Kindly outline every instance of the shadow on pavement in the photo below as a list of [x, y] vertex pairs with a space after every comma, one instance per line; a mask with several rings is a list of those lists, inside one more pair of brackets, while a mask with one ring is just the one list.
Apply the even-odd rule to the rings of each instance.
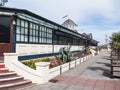
[[[100, 73], [104, 76], [107, 77], [112, 78], [111, 71], [110, 70], [111, 64], [109, 63], [103, 62], [105, 60], [110, 60], [110, 56], [102, 56], [104, 57], [100, 58], [104, 60], [102, 62], [100, 61], [95, 62], [98, 64], [98, 67], [88, 67], [88, 69], [90, 69], [92, 71], [99, 71], [97, 72], [101, 71], [104, 73]], [[99, 68], [99, 64], [103, 64], [103, 66], [100, 65], [101, 67], [100, 66]], [[104, 65], [105, 65], [105, 66], [104, 67]]]
[[96, 62], [96, 63], [101, 64], [103, 64], [108, 67], [111, 67], [111, 64], [109, 63], [100, 62]]
[[111, 56], [104, 56], [100, 59], [111, 60], [110, 57]]
[[102, 75], [106, 77], [112, 78], [112, 76], [109, 69], [107, 69], [100, 67], [88, 67], [88, 69], [90, 69], [92, 71], [97, 71], [101, 70], [103, 72]]

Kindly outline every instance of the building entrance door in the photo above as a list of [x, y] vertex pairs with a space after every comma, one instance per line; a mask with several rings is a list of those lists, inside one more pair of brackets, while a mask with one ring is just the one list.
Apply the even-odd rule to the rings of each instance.
[[7, 52], [11, 52], [12, 50], [12, 44], [11, 35], [12, 37], [11, 32], [11, 17], [9, 16], [0, 16], [0, 56], [3, 56], [3, 53]]

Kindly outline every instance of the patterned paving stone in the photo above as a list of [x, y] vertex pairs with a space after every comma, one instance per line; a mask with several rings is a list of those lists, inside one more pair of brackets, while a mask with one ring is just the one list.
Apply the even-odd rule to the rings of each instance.
[[104, 52], [100, 54], [99, 55], [94, 57], [95, 58], [92, 58], [85, 62], [79, 65], [73, 69], [64, 73], [63, 74], [58, 76], [53, 79], [58, 80], [58, 82], [54, 83], [52, 83], [50, 82], [44, 85], [39, 85], [36, 87], [30, 88], [27, 90], [120, 90], [120, 79], [118, 78], [111, 78], [110, 71], [110, 60], [108, 60], [109, 56], [109, 52]]

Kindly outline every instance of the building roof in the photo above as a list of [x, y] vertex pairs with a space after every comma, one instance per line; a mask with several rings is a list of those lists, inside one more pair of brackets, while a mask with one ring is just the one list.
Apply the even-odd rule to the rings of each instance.
[[92, 42], [99, 43], [99, 42], [93, 39], [92, 33], [87, 34], [85, 33], [81, 34], [84, 35], [86, 37], [88, 38], [86, 39], [90, 39]]
[[67, 20], [66, 19], [62, 25], [63, 26], [68, 28], [76, 32], [78, 31], [75, 29], [77, 27], [77, 23], [76, 25], [75, 22], [72, 21], [74, 20], [68, 19]]
[[73, 24], [71, 25], [77, 26], [79, 25], [75, 24], [76, 23], [72, 21], [74, 20], [68, 19], [67, 20], [66, 19], [62, 25], [64, 26], [69, 25]]

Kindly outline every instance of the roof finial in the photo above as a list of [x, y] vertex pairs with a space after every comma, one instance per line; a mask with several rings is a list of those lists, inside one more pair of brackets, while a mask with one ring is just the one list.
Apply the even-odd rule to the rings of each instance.
[[61, 18], [65, 18], [69, 16], [67, 15], [66, 15]]

